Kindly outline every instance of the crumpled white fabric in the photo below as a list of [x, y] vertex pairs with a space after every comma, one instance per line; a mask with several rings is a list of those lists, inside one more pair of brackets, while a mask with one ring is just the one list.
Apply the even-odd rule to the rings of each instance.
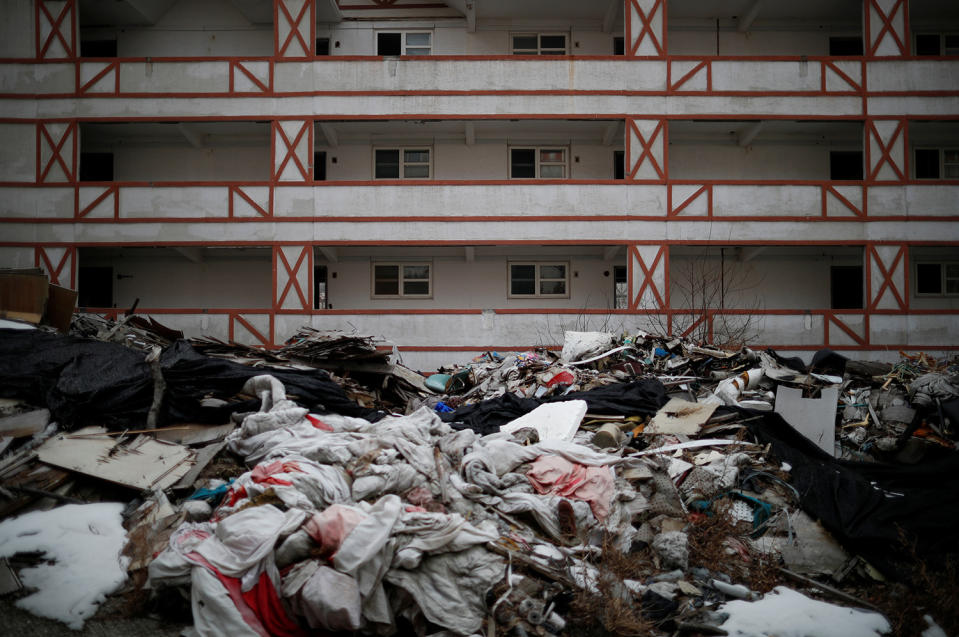
[[486, 613], [485, 594], [493, 584], [501, 578], [505, 571], [505, 561], [479, 545], [466, 550], [452, 553], [444, 553], [425, 557], [416, 569], [393, 568], [386, 575], [386, 581], [408, 592], [414, 599], [428, 620], [462, 635], [471, 635], [480, 629]]
[[396, 568], [414, 569], [418, 567], [425, 554], [432, 554], [440, 552], [457, 552], [474, 545], [496, 540], [500, 535], [492, 521], [485, 521], [475, 526], [466, 521], [461, 515], [423, 512], [403, 512], [393, 530], [397, 537], [397, 548], [392, 565]]
[[282, 592], [283, 596], [289, 600], [292, 610], [297, 614], [306, 618], [310, 627], [333, 631], [354, 631], [362, 628], [362, 600], [356, 580], [350, 576], [323, 565], [318, 560], [308, 560], [299, 564], [284, 578]]
[[[344, 470], [337, 466], [321, 464], [299, 455], [290, 455], [283, 458], [283, 461], [296, 463], [300, 470], [273, 474], [272, 477], [292, 483], [292, 486], [267, 482], [256, 483], [253, 479], [253, 471], [245, 473], [235, 480], [232, 489], [244, 488], [249, 499], [272, 489], [277, 496], [287, 507], [302, 509], [306, 511], [322, 510], [331, 504], [351, 502], [351, 484]], [[234, 508], [239, 507], [248, 500], [244, 499], [234, 504]], [[221, 515], [227, 511], [224, 509], [219, 511]]]

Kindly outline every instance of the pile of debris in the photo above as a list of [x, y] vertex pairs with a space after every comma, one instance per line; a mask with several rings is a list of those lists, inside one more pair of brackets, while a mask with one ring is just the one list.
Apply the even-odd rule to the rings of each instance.
[[[2, 516], [42, 502], [44, 496], [71, 501], [99, 486], [128, 507], [91, 510], [90, 528], [102, 528], [129, 580], [105, 572], [98, 590], [106, 594], [124, 586], [146, 604], [188, 604], [198, 634], [300, 635], [312, 630], [369, 634], [603, 634], [813, 634], [871, 635], [959, 629], [950, 556], [957, 552], [950, 534], [959, 524], [959, 461], [953, 443], [959, 433], [959, 364], [919, 356], [893, 365], [857, 363], [824, 349], [809, 366], [771, 351], [728, 351], [646, 334], [567, 333], [562, 352], [487, 353], [472, 362], [425, 377], [391, 362], [372, 338], [303, 329], [281, 350], [267, 351], [210, 341], [162, 340], [154, 326], [125, 324], [84, 329], [101, 340], [0, 330], [0, 390], [8, 397], [0, 429], [12, 433], [0, 466]], [[41, 595], [43, 578], [32, 577], [33, 592], [10, 586], [23, 607], [79, 625], [96, 611], [96, 600]], [[22, 540], [47, 515], [80, 515], [77, 503], [0, 522], [0, 556], [47, 551]], [[904, 616], [893, 600], [900, 586], [929, 586], [937, 565], [946, 596]]]

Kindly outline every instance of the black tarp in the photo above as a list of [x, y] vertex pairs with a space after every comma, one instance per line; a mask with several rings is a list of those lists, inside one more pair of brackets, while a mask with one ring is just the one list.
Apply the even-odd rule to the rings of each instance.
[[953, 451], [916, 465], [895, 465], [836, 460], [799, 433], [775, 412], [750, 412], [751, 416], [762, 415], [761, 419], [748, 422], [748, 427], [762, 444], [771, 444], [775, 457], [790, 464], [791, 484], [799, 491], [803, 510], [820, 521], [849, 551], [861, 555], [888, 576], [897, 577], [903, 573], [902, 566], [914, 561], [910, 553], [913, 546], [918, 556], [933, 565], [940, 564], [944, 555], [959, 553], [959, 540], [955, 537], [959, 524], [959, 452]]
[[626, 383], [615, 383], [588, 390], [549, 398], [544, 400], [520, 398], [508, 393], [501, 396], [458, 408], [453, 412], [439, 414], [442, 419], [458, 429], [469, 428], [482, 435], [497, 432], [501, 426], [529, 412], [544, 403], [578, 400], [586, 400], [588, 412], [592, 414], [630, 416], [634, 415], [653, 416], [667, 401], [665, 387], [656, 379], [642, 379]]
[[[116, 428], [143, 425], [153, 400], [153, 378], [144, 353], [118, 344], [33, 330], [2, 330], [0, 334], [0, 396], [27, 400], [33, 404], [46, 406], [60, 426], [70, 429], [91, 424]], [[233, 401], [223, 407], [203, 407], [200, 402], [205, 396], [231, 400], [250, 377], [266, 374], [273, 375], [285, 385], [289, 397], [315, 412], [330, 412], [375, 420], [381, 416], [380, 412], [362, 407], [347, 398], [341, 387], [322, 370], [289, 370], [266, 367], [252, 368], [227, 360], [203, 356], [182, 339], [164, 350], [160, 360], [166, 387], [161, 413], [161, 422], [224, 423], [233, 412], [254, 411], [259, 408], [259, 400]]]

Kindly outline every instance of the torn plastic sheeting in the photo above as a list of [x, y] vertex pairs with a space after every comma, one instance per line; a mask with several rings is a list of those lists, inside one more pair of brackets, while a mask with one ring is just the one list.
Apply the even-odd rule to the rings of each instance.
[[654, 415], [667, 401], [665, 388], [657, 379], [646, 378], [628, 383], [617, 383], [543, 400], [519, 398], [510, 393], [494, 398], [461, 407], [452, 413], [440, 414], [441, 419], [457, 429], [469, 428], [482, 435], [497, 432], [501, 426], [531, 411], [543, 403], [553, 403], [574, 400], [585, 400], [588, 413], [608, 415]]
[[801, 389], [780, 385], [777, 388], [775, 412], [779, 414], [794, 428], [820, 447], [825, 452], [833, 456], [835, 444], [836, 415], [839, 392], [839, 387], [822, 388], [820, 398], [803, 398]]
[[652, 455], [673, 452], [673, 451], [711, 446], [738, 445], [756, 446], [751, 443], [743, 441], [722, 439], [702, 439], [681, 443], [672, 444], [642, 451], [633, 455], [638, 456]]
[[520, 429], [530, 427], [536, 430], [540, 440], [571, 440], [578, 429], [581, 422], [587, 411], [587, 402], [580, 400], [559, 402], [540, 405], [532, 411], [500, 427], [501, 432], [512, 433]]
[[[104, 425], [114, 428], [144, 423], [153, 400], [154, 385], [150, 366], [144, 360], [143, 353], [119, 344], [61, 335], [35, 330], [0, 330], [0, 396], [20, 398], [50, 409], [53, 419], [68, 429], [89, 424]], [[260, 400], [235, 401], [218, 407], [203, 406], [200, 401], [207, 396], [229, 399], [237, 395], [250, 378], [263, 375], [264, 369], [200, 355], [185, 341], [178, 341], [162, 352], [161, 361], [166, 387], [162, 409], [162, 421], [223, 424], [232, 413], [259, 410]], [[341, 387], [320, 370], [269, 369], [271, 373], [302, 406], [318, 412], [331, 412], [375, 420], [383, 416], [380, 412], [362, 407], [347, 398]]]
[[584, 357], [596, 354], [610, 348], [614, 340], [613, 334], [605, 332], [588, 332], [566, 331], [564, 335], [564, 343], [561, 355], [562, 360], [568, 362], [580, 360]]
[[899, 559], [912, 559], [903, 550], [900, 528], [922, 559], [938, 559], [956, 549], [952, 531], [959, 527], [959, 453], [953, 452], [917, 465], [906, 466], [836, 460], [788, 424], [779, 414], [768, 412], [761, 419], [747, 421], [746, 425], [762, 444], [769, 444], [778, 459], [789, 464], [792, 483], [799, 493], [803, 510], [816, 519], [850, 551], [861, 555], [888, 576], [897, 576], [900, 568]]

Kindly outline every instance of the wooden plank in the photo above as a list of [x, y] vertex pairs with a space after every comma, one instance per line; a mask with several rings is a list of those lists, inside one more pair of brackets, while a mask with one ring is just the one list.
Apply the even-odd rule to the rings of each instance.
[[45, 310], [49, 292], [47, 279], [46, 275], [26, 274], [0, 274], [0, 318], [23, 320], [36, 324], [40, 322]]
[[[100, 437], [68, 438], [64, 433], [50, 439], [37, 450], [39, 459], [43, 462], [66, 469], [137, 489], [165, 489], [177, 482], [189, 471], [196, 461], [196, 452], [184, 446], [153, 439], [147, 436], [140, 436], [128, 444], [110, 438]], [[76, 433], [81, 434], [105, 433], [105, 429], [98, 427], [88, 427]]]
[[0, 437], [6, 437], [15, 438], [33, 435], [44, 430], [49, 423], [50, 419], [50, 412], [46, 409], [40, 409], [0, 418]]

